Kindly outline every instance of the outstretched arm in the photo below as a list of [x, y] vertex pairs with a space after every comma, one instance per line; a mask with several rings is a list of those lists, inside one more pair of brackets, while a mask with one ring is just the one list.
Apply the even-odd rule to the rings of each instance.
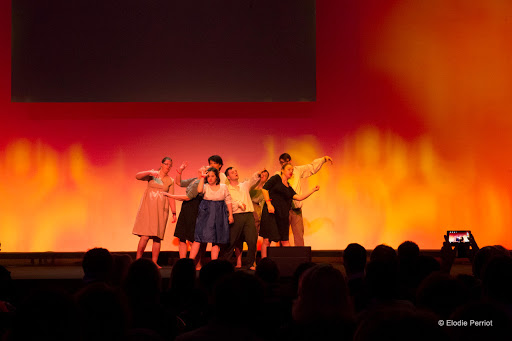
[[[164, 195], [171, 199], [173, 199], [181, 201], [188, 201], [191, 199], [186, 195], [184, 195], [170, 194], [166, 192], [163, 192]], [[169, 201], [170, 203], [172, 202], [170, 201]]]
[[136, 179], [138, 180], [142, 180], [147, 181], [151, 179], [151, 177], [158, 177], [159, 175], [159, 171], [155, 170], [152, 169], [152, 170], [143, 171], [136, 174]]
[[309, 197], [310, 195], [319, 190], [319, 186], [315, 186], [312, 190], [306, 193], [300, 194], [302, 195], [296, 194], [293, 197], [294, 200], [301, 201]]
[[331, 164], [333, 163], [332, 158], [328, 156], [324, 156], [324, 157], [316, 159], [311, 163], [306, 165], [297, 166], [296, 165], [294, 173], [296, 171], [298, 176], [301, 178], [306, 178], [314, 174], [315, 174], [322, 168], [323, 164], [329, 161]]

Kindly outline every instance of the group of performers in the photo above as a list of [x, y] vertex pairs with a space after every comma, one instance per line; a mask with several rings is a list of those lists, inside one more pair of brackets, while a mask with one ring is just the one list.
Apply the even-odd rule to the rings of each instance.
[[[189, 258], [196, 259], [196, 268], [201, 269], [201, 259], [208, 243], [212, 244], [211, 259], [223, 258], [231, 260], [234, 251], [237, 269], [242, 267], [243, 241], [248, 245], [247, 257], [244, 267], [254, 269], [257, 249], [258, 234], [264, 239], [261, 248], [261, 258], [267, 257], [267, 248], [274, 242], [279, 242], [283, 246], [290, 246], [289, 237], [289, 228], [291, 224], [295, 246], [304, 246], [304, 229], [302, 213], [302, 201], [318, 190], [319, 185], [302, 194], [301, 180], [318, 172], [326, 162], [333, 162], [329, 155], [316, 159], [308, 165], [293, 166], [290, 154], [284, 153], [278, 158], [282, 169], [271, 177], [266, 169], [256, 172], [248, 180], [240, 182], [238, 171], [230, 166], [222, 173], [223, 161], [220, 156], [214, 155], [208, 158], [209, 167], [200, 167], [197, 177], [182, 180], [182, 174], [189, 163], [183, 162], [177, 170], [175, 180], [168, 175], [173, 163], [169, 156], [163, 159], [159, 170], [150, 170], [137, 173], [135, 178], [149, 182], [141, 202], [132, 233], [140, 237], [137, 249], [137, 259], [141, 258], [149, 240], [153, 239], [152, 252], [152, 259], [156, 266], [170, 210], [173, 216], [172, 223], [176, 222], [176, 210], [175, 199], [183, 202], [174, 235], [179, 239], [179, 258], [187, 258], [188, 242], [192, 243]], [[185, 195], [174, 195], [175, 185], [186, 188]]]

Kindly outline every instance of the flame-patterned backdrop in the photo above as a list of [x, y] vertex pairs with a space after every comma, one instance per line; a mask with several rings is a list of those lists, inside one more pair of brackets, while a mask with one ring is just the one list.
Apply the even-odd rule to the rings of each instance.
[[[320, 191], [311, 196], [304, 204], [305, 242], [315, 250], [343, 249], [353, 241], [371, 249], [381, 242], [396, 247], [405, 240], [413, 240], [426, 249], [440, 248], [446, 230], [471, 230], [480, 245], [499, 244], [512, 248], [512, 95], [512, 2], [505, 0], [483, 1], [446, 0], [340, 1], [318, 0], [316, 4], [316, 100], [307, 102], [213, 103], [11, 103], [11, 1], [1, 1], [0, 47], [0, 240], [2, 251], [17, 252], [54, 251], [79, 251], [99, 246], [115, 251], [135, 250], [137, 238], [130, 233], [146, 183], [134, 179], [138, 171], [159, 167], [162, 157], [171, 156], [174, 162], [172, 177], [182, 161], [189, 161], [184, 177], [192, 177], [212, 153], [222, 155], [226, 166], [235, 166], [243, 178], [264, 167], [275, 173], [279, 168], [278, 155], [288, 151], [296, 164], [304, 164], [324, 155], [332, 156], [334, 163], [324, 165], [320, 172], [304, 181], [304, 189], [320, 184]], [[173, 234], [175, 225], [169, 222], [162, 250], [177, 250]]]

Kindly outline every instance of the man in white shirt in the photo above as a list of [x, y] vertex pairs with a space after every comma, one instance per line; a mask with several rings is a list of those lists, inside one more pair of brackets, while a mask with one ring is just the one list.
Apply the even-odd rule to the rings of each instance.
[[239, 182], [239, 178], [238, 171], [232, 167], [226, 169], [225, 174], [229, 182], [228, 187], [232, 200], [233, 214], [234, 222], [230, 227], [230, 244], [225, 249], [223, 253], [223, 258], [230, 260], [234, 249], [237, 260], [236, 268], [242, 267], [241, 259], [243, 243], [245, 241], [248, 246], [246, 266], [254, 270], [257, 247], [257, 241], [258, 237], [253, 214], [254, 208], [249, 192], [251, 187], [255, 186], [261, 178], [261, 172], [254, 173], [250, 179], [243, 182]]
[[[332, 162], [332, 158], [328, 156], [326, 156], [314, 160], [310, 164], [298, 166], [294, 166], [292, 176], [288, 182], [295, 192], [300, 195], [302, 193], [301, 180], [317, 173], [327, 161]], [[293, 200], [289, 216], [290, 223], [294, 239], [294, 246], [304, 246], [304, 228], [302, 212], [303, 201], [299, 201]], [[281, 166], [286, 163], [291, 163], [291, 157], [288, 153], [284, 153], [279, 156], [279, 161]]]

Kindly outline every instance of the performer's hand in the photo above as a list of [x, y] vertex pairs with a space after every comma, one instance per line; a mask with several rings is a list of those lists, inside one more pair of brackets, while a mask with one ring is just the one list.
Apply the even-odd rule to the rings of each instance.
[[177, 218], [176, 213], [172, 213], [173, 218], [172, 219], [171, 223], [175, 223], [177, 220]]
[[160, 172], [159, 170], [155, 170], [151, 169], [153, 170], [148, 171], [150, 176], [157, 178], [159, 178]]
[[328, 160], [331, 164], [332, 166], [333, 162], [332, 158], [328, 156], [324, 156], [325, 160], [325, 162], [328, 162]]
[[228, 220], [229, 224], [233, 224], [234, 223], [234, 219], [232, 214], [230, 214], [228, 218]]
[[240, 203], [240, 205], [239, 206], [242, 211], [245, 211], [246, 209], [246, 205], [244, 203]]
[[182, 172], [188, 165], [188, 161], [184, 161], [179, 168], [180, 172]]
[[199, 178], [204, 177], [202, 178], [206, 177], [207, 174], [206, 167], [202, 166], [204, 167], [201, 167], [198, 171], [198, 176]]
[[271, 203], [270, 202], [267, 206], [268, 212], [272, 214], [276, 213], [275, 212], [275, 209]]

